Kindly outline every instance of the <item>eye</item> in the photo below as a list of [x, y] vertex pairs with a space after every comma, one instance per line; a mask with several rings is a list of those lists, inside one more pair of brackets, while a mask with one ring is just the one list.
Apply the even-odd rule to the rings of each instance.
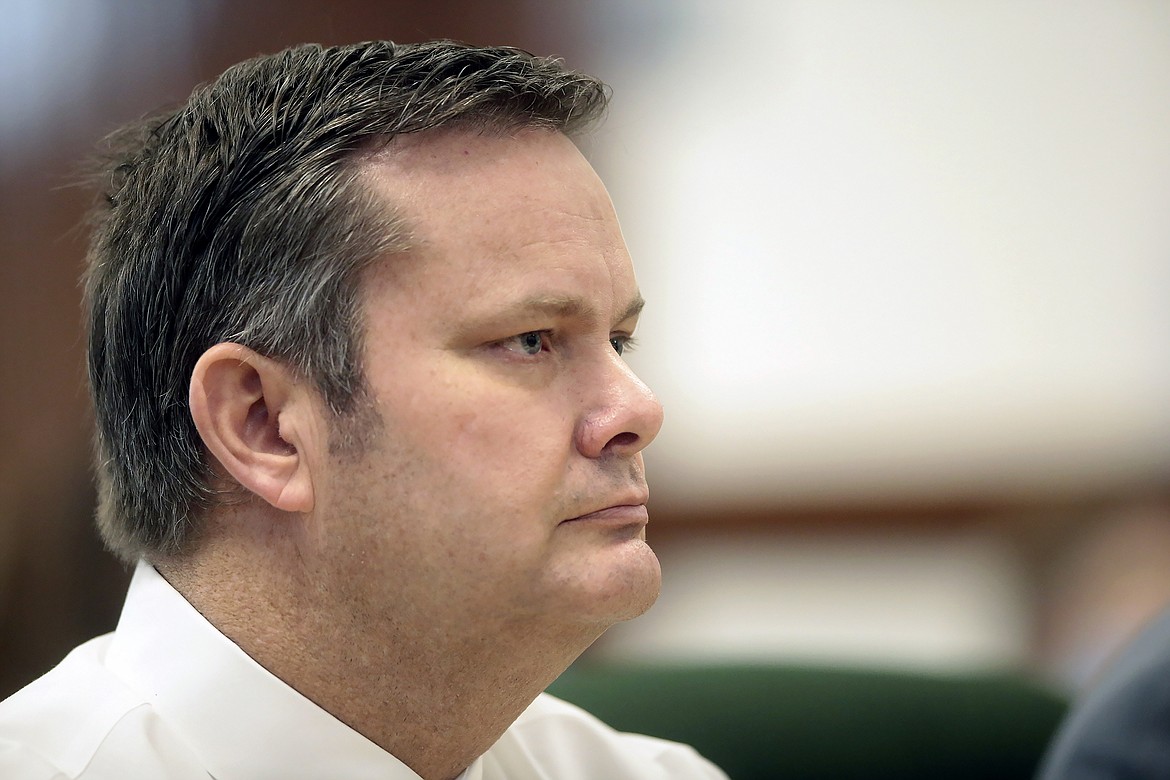
[[531, 331], [511, 337], [500, 342], [501, 346], [510, 351], [527, 355], [534, 356], [549, 348], [549, 331]]
[[632, 336], [624, 335], [615, 335], [610, 338], [611, 345], [618, 355], [622, 355], [627, 351], [633, 350], [636, 345], [636, 341]]

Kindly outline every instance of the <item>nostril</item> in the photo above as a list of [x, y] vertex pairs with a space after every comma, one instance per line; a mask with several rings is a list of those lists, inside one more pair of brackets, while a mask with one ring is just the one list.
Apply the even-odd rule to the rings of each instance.
[[633, 445], [639, 440], [639, 436], [631, 432], [624, 432], [614, 436], [609, 442], [607, 447], [611, 448], [618, 447], [623, 447]]

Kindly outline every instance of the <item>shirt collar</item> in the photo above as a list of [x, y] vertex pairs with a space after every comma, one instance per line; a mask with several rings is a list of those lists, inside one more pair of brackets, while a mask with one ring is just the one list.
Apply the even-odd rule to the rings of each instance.
[[[357, 780], [420, 780], [417, 774], [396, 758], [337, 719], [259, 665], [204, 618], [147, 562], [141, 562], [134, 573], [123, 612], [107, 656], [107, 667], [149, 700], [161, 717], [187, 741], [216, 780], [241, 780], [259, 777], [280, 777], [289, 780], [316, 780], [323, 777], [342, 777]], [[479, 759], [459, 779], [478, 780], [483, 770]]]

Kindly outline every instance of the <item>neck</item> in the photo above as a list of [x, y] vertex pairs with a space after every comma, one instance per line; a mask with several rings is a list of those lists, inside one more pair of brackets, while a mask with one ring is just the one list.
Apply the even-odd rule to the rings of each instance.
[[205, 549], [181, 564], [158, 566], [166, 578], [215, 626], [263, 667], [331, 714], [399, 759], [425, 780], [448, 780], [457, 776], [496, 741], [534, 699], [603, 631], [601, 626], [538, 625], [531, 621], [451, 621], [438, 624], [429, 615], [381, 614], [375, 626], [341, 612], [292, 566], [258, 566], [240, 561], [238, 555]]

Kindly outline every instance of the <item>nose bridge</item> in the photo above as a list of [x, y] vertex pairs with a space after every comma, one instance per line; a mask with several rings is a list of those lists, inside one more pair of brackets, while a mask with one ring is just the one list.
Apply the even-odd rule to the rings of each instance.
[[578, 448], [588, 457], [600, 457], [607, 454], [632, 455], [640, 451], [652, 441], [660, 430], [663, 418], [663, 409], [656, 396], [616, 352], [611, 351], [606, 359], [591, 370], [592, 377], [584, 382], [589, 388], [585, 393], [585, 406], [578, 430]]

